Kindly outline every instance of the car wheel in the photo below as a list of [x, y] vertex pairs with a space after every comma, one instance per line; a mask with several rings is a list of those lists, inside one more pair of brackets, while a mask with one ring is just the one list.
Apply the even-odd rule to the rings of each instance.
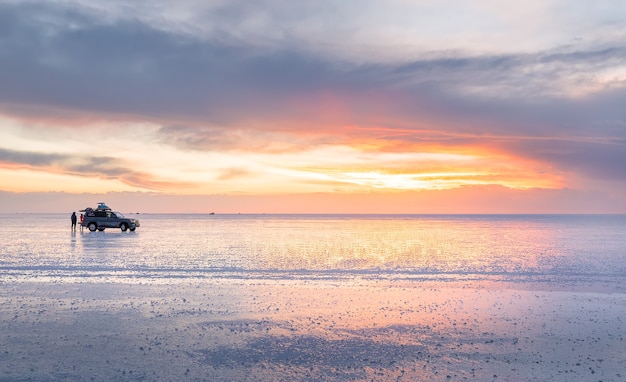
[[90, 231], [94, 232], [95, 230], [96, 232], [97, 227], [98, 226], [94, 223], [89, 223], [88, 227]]
[[135, 227], [131, 227], [130, 230], [131, 231], [135, 231], [136, 228]]
[[125, 223], [123, 223], [120, 225], [121, 231], [125, 232], [128, 228], [127, 224]]

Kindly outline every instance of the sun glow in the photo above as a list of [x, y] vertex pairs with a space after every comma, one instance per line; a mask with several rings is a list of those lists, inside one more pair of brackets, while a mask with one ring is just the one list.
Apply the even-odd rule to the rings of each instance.
[[388, 173], [380, 171], [341, 171], [331, 170], [323, 171], [317, 170], [305, 172], [290, 172], [291, 176], [334, 185], [351, 185], [361, 189], [396, 190], [443, 190], [457, 188], [465, 186], [488, 185], [497, 185], [512, 189], [522, 189], [543, 188], [548, 189], [559, 188], [561, 184], [558, 179], [520, 177], [516, 178], [511, 175], [505, 176], [496, 173], [471, 171], [438, 173]]
[[[248, 133], [245, 145], [218, 149], [210, 145], [206, 147], [193, 138], [203, 137], [196, 129], [184, 130], [190, 137], [174, 142], [163, 139], [161, 126], [148, 124], [124, 125], [133, 128], [130, 140], [117, 141], [110, 133], [115, 126], [89, 129], [79, 136], [74, 130], [61, 130], [59, 139], [54, 141], [44, 128], [26, 129], [7, 119], [0, 121], [8, 127], [0, 136], [8, 145], [0, 146], [0, 170], [3, 175], [2, 189], [16, 192], [63, 191], [72, 193], [129, 191], [144, 192], [161, 192], [178, 195], [316, 193], [337, 192], [389, 192], [413, 190], [446, 190], [470, 186], [500, 186], [512, 189], [557, 188], [564, 186], [559, 174], [544, 173], [544, 164], [479, 147], [407, 143], [392, 139], [376, 140], [356, 138], [343, 134], [340, 139], [333, 135], [316, 137], [321, 143], [306, 148], [301, 145], [284, 146], [283, 150], [266, 149], [267, 136]], [[271, 137], [279, 143], [297, 142], [298, 134], [278, 133]], [[28, 152], [10, 147], [31, 147]], [[47, 139], [37, 139], [39, 131]]]
[[448, 189], [472, 183], [468, 180], [475, 176], [485, 175], [483, 174], [473, 173], [457, 173], [437, 174], [433, 173], [413, 174], [392, 174], [375, 171], [369, 172], [350, 172], [342, 173], [343, 180], [347, 182], [380, 189], [380, 188], [403, 190], [429, 190]]
[[489, 186], [494, 185], [520, 190], [538, 188], [553, 189], [563, 187], [563, 178], [557, 174], [544, 173], [544, 164], [483, 149], [458, 148], [445, 151], [435, 148], [423, 147], [419, 148], [411, 147], [412, 151], [394, 152], [377, 151], [372, 147], [356, 149], [359, 145], [353, 147], [339, 146], [302, 152], [288, 160], [275, 163], [274, 169], [281, 174], [304, 184], [332, 187], [346, 187], [360, 191], [371, 189], [382, 190], [443, 190], [469, 186]]

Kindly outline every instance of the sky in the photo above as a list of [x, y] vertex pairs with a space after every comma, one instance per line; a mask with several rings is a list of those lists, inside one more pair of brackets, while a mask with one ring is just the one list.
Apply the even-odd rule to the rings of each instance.
[[440, 0], [346, 0], [292, 1], [288, 0], [168, 1], [22, 1], [0, 0], [0, 212], [66, 212], [103, 202], [120, 211], [222, 213], [626, 213], [626, 5], [625, 1], [528, 0], [523, 2]]

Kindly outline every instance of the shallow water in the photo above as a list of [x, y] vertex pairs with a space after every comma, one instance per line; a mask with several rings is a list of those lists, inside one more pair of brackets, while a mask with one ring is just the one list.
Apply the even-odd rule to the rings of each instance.
[[511, 381], [624, 381], [624, 343], [626, 303], [626, 216], [439, 216], [235, 215], [138, 215], [142, 225], [135, 232], [70, 230], [69, 214], [0, 214], [0, 380], [64, 381], [68, 380], [127, 381], [149, 380], [326, 381], [478, 380]]
[[347, 278], [351, 277], [460, 279], [494, 277], [504, 280], [516, 280], [528, 278], [582, 278], [623, 277], [626, 273], [626, 216], [534, 215], [450, 216], [390, 215], [135, 215], [142, 223], [135, 232], [122, 232], [117, 229], [108, 229], [103, 232], [90, 232], [86, 229], [70, 231], [69, 214], [2, 214], [0, 218], [0, 273], [14, 276], [138, 278], [145, 277], [167, 278], [171, 277], [282, 278]]

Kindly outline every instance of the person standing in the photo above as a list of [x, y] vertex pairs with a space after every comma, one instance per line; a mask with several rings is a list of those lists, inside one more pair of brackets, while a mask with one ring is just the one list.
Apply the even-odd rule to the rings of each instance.
[[75, 212], [73, 212], [71, 216], [71, 226], [72, 230], [74, 230], [76, 229], [77, 217]]

